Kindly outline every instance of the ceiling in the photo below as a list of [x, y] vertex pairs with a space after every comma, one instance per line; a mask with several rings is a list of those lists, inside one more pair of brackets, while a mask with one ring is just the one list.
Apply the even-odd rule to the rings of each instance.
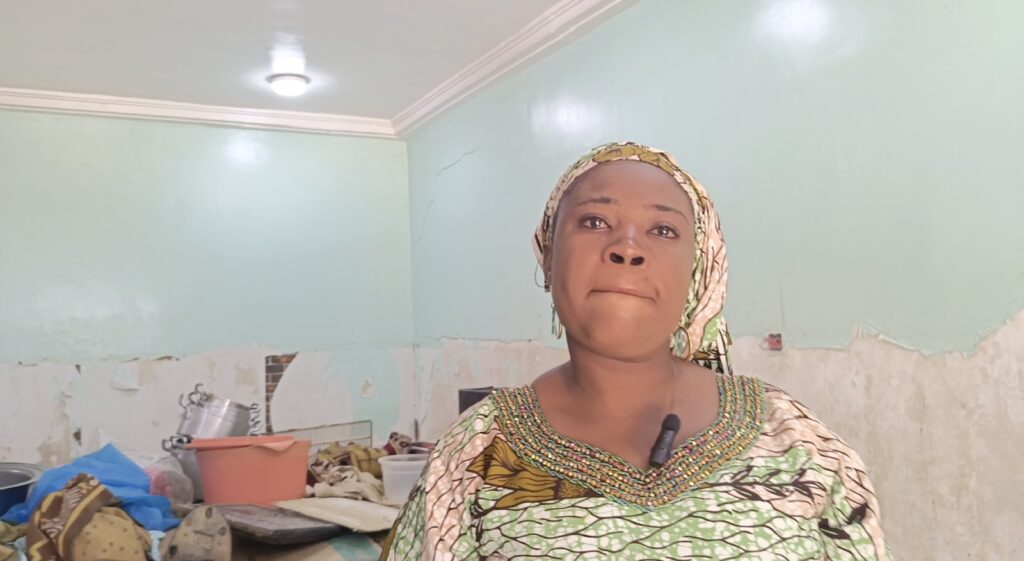
[[[557, 4], [588, 4], [579, 0], [361, 0], [185, 0], [163, 1], [119, 0], [36, 0], [5, 3], [0, 23], [0, 87], [140, 98], [228, 107], [294, 111], [392, 119], [460, 71], [518, 33]], [[276, 44], [300, 43], [313, 81], [306, 96], [284, 99], [271, 93], [264, 79], [271, 72], [269, 52]], [[589, 2], [587, 10], [617, 2]]]

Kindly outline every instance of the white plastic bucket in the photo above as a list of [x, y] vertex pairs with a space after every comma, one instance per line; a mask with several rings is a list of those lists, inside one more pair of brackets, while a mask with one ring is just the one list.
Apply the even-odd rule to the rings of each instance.
[[381, 467], [385, 498], [390, 504], [399, 505], [405, 503], [421, 474], [427, 462], [428, 454], [401, 454], [378, 458]]

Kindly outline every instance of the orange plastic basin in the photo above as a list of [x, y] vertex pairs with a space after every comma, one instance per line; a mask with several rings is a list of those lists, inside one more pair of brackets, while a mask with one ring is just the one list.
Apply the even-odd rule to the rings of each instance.
[[297, 440], [291, 436], [256, 436], [252, 437], [232, 437], [212, 439], [197, 439], [186, 447], [195, 450], [203, 484], [205, 502], [212, 504], [244, 503], [262, 505], [268, 505], [278, 501], [304, 498], [310, 440]]

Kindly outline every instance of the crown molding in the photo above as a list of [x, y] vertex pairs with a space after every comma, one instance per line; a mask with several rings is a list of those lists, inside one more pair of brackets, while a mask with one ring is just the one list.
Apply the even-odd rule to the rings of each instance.
[[559, 0], [554, 5], [503, 42], [459, 71], [391, 119], [292, 111], [241, 108], [115, 96], [0, 87], [0, 108], [231, 126], [247, 128], [400, 139], [463, 99], [499, 78], [536, 59], [632, 4], [638, 0]]
[[261, 109], [238, 108], [125, 97], [10, 88], [0, 88], [0, 107], [5, 108], [76, 114], [133, 118], [165, 121], [224, 125], [258, 129], [308, 132], [388, 138], [397, 138], [390, 120], [355, 116]]
[[398, 136], [406, 136], [422, 124], [488, 84], [573, 38], [589, 24], [601, 21], [631, 4], [637, 0], [561, 0], [503, 42], [446, 80], [393, 118], [392, 123]]

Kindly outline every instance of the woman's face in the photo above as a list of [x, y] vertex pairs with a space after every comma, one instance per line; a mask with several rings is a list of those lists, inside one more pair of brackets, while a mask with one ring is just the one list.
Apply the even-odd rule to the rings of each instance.
[[578, 344], [604, 355], [624, 360], [639, 360], [668, 347], [668, 340], [678, 324], [685, 306], [694, 263], [695, 250], [693, 209], [688, 196], [672, 177], [652, 165], [633, 161], [617, 161], [598, 165], [577, 180], [560, 202], [552, 245], [546, 267], [556, 310], [570, 338]]

